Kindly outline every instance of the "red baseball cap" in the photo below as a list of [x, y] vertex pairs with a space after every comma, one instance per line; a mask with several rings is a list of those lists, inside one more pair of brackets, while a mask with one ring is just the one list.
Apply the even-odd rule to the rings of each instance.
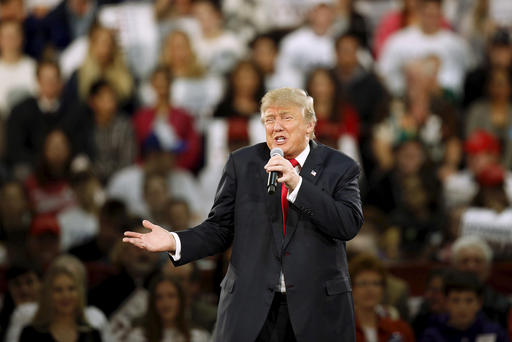
[[487, 152], [488, 153], [500, 154], [500, 144], [498, 140], [495, 136], [488, 132], [484, 130], [476, 130], [471, 133], [465, 142], [465, 146], [464, 146], [466, 153], [474, 155]]
[[40, 214], [33, 218], [30, 229], [30, 235], [39, 236], [46, 233], [50, 233], [56, 235], [60, 235], [60, 227], [57, 220], [55, 215], [51, 214]]

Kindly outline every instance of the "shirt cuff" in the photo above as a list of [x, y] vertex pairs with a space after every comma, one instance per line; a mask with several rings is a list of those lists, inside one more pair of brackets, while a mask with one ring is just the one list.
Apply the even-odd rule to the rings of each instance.
[[299, 181], [297, 185], [294, 190], [290, 193], [289, 191], [287, 195], [287, 200], [292, 203], [295, 201], [301, 186], [302, 182], [302, 177], [299, 177]]
[[181, 242], [179, 237], [176, 233], [172, 232], [169, 232], [174, 238], [175, 239], [176, 249], [174, 253], [170, 252], [168, 252], [174, 261], [179, 261], [181, 258]]

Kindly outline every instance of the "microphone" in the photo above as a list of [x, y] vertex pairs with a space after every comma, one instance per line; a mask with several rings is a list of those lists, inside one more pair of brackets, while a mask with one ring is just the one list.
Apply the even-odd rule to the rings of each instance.
[[[268, 176], [267, 185], [267, 190], [268, 194], [272, 194], [276, 191], [277, 185], [277, 180], [279, 176], [279, 172], [275, 171], [271, 171]], [[271, 158], [275, 155], [279, 155], [283, 157], [284, 155], [283, 150], [280, 148], [273, 148], [270, 153], [270, 158]]]

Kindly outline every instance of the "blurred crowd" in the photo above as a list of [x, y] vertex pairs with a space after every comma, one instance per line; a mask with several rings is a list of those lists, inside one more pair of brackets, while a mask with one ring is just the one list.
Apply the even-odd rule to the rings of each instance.
[[[222, 169], [231, 151], [266, 139], [259, 112], [260, 99], [266, 91], [284, 86], [304, 88], [315, 100], [317, 141], [344, 152], [359, 162], [363, 171], [360, 184], [366, 222], [358, 236], [348, 244], [358, 342], [459, 341], [495, 336], [484, 341], [508, 341], [512, 336], [509, 289], [501, 293], [491, 285], [494, 264], [510, 262], [512, 237], [512, 0], [36, 0], [0, 0], [0, 315], [0, 341], [207, 341], [214, 328], [220, 282], [229, 262], [229, 251], [174, 269], [166, 255], [150, 254], [120, 242], [125, 229], [144, 231], [142, 217], [173, 231], [188, 228], [208, 217]], [[418, 279], [393, 276], [393, 264], [428, 264], [421, 293], [411, 293]]]

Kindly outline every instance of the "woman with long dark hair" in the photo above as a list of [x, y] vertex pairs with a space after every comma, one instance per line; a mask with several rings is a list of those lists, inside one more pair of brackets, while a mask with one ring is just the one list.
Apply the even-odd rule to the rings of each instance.
[[149, 288], [149, 294], [147, 311], [142, 320], [140, 326], [134, 329], [129, 335], [128, 342], [208, 342], [209, 334], [204, 331], [190, 328], [189, 323], [186, 317], [186, 310], [187, 306], [185, 294], [182, 287], [178, 281], [170, 275], [164, 274], [158, 274], [152, 281]]

